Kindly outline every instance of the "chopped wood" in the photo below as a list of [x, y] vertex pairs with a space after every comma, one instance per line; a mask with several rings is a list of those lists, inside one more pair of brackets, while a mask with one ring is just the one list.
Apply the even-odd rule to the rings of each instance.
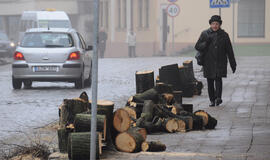
[[113, 125], [116, 130], [121, 133], [122, 132], [124, 132], [128, 130], [129, 129], [131, 125], [131, 121], [132, 121], [127, 111], [123, 109], [119, 109], [114, 112], [113, 121]]
[[178, 129], [178, 123], [176, 119], [172, 118], [168, 118], [164, 120], [162, 124], [164, 129], [168, 132], [171, 133], [176, 132]]
[[193, 104], [183, 104], [181, 105], [184, 110], [188, 112], [193, 113]]
[[132, 117], [133, 119], [137, 119], [137, 117], [136, 108], [128, 106], [127, 106], [123, 108], [126, 112], [127, 110], [127, 112], [131, 118]]
[[160, 83], [157, 83], [155, 87], [154, 86], [155, 89], [158, 93], [159, 94], [161, 95], [165, 93], [173, 93], [172, 85], [166, 84], [162, 82], [158, 82]]
[[129, 128], [127, 132], [129, 133], [130, 132], [137, 132], [141, 134], [144, 139], [144, 142], [146, 140], [147, 136], [147, 132], [145, 128], [134, 127], [130, 127], [132, 128]]
[[70, 131], [65, 129], [66, 128], [60, 128], [60, 130], [59, 128], [57, 132], [58, 134], [58, 146], [61, 153], [66, 153], [67, 151], [68, 142], [68, 138]]
[[195, 115], [200, 116], [201, 116], [203, 120], [203, 124], [206, 129], [213, 129], [215, 128], [217, 124], [217, 120], [213, 117], [203, 110], [199, 110], [195, 112]]
[[139, 94], [137, 93], [142, 93], [154, 87], [154, 71], [137, 71], [135, 75], [136, 79], [136, 93]]
[[166, 149], [166, 145], [161, 143], [160, 141], [154, 141], [146, 142], [147, 141], [143, 142], [141, 146], [142, 150], [142, 151], [147, 152], [158, 152], [165, 151]]
[[182, 104], [182, 96], [183, 92], [181, 91], [173, 91], [173, 94], [175, 102], [179, 104]]
[[124, 132], [117, 135], [115, 142], [116, 146], [119, 151], [126, 152], [130, 153], [137, 152], [141, 151], [141, 145], [143, 141], [144, 143], [144, 139], [143, 137], [140, 133], [136, 132]]
[[138, 94], [137, 93], [134, 97], [133, 95], [133, 100], [131, 101], [138, 103], [144, 103], [145, 100], [151, 100], [155, 102], [156, 104], [159, 100], [158, 93], [153, 87], [152, 89], [150, 89], [142, 93]]

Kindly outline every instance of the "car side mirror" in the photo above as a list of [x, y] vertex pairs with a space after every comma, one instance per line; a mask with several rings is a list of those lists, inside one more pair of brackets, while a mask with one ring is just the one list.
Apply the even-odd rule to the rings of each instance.
[[93, 46], [89, 45], [88, 47], [87, 45], [86, 51], [90, 51], [93, 50]]

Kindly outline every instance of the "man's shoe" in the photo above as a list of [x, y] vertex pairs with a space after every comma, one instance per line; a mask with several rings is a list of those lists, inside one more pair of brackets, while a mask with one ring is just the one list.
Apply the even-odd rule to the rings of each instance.
[[210, 102], [209, 107], [214, 107], [215, 105], [215, 101], [211, 101], [211, 104]]
[[218, 98], [216, 100], [216, 105], [218, 106], [223, 102], [222, 99]]

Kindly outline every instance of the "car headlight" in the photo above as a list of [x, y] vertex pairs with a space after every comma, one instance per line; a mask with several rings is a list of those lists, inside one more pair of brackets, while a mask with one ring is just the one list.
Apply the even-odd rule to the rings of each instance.
[[10, 42], [10, 45], [11, 47], [15, 47], [15, 43], [14, 42]]

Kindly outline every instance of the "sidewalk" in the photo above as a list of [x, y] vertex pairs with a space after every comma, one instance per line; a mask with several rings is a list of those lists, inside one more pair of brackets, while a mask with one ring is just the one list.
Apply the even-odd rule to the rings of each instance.
[[[203, 81], [205, 85], [202, 96], [198, 96], [191, 99], [184, 98], [184, 103], [194, 103], [194, 110], [202, 109], [208, 112], [218, 120], [218, 124], [215, 130], [193, 131], [185, 133], [163, 134], [148, 135], [147, 140], [159, 140], [167, 146], [166, 152], [150, 153], [143, 152], [131, 154], [116, 152], [105, 152], [101, 159], [153, 159], [157, 160], [161, 159], [190, 160], [264, 160], [269, 159], [270, 153], [270, 78], [270, 57], [239, 57], [237, 61], [238, 63], [236, 74], [232, 75], [229, 67], [228, 78], [224, 79], [223, 84], [223, 103], [220, 107], [209, 108], [208, 106], [209, 102], [207, 92], [207, 87], [205, 79], [199, 79]], [[200, 77], [202, 75], [196, 75]]]

